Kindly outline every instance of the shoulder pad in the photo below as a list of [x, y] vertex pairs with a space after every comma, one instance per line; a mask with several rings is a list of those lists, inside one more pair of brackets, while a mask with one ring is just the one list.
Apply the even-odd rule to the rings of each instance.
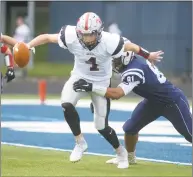
[[103, 33], [104, 37], [104, 42], [106, 43], [107, 51], [111, 56], [117, 58], [121, 56], [124, 50], [124, 40], [120, 35], [112, 33], [105, 32]]
[[72, 26], [68, 25], [66, 29], [66, 40], [67, 44], [71, 44], [72, 43], [76, 40], [77, 40], [76, 27], [77, 26]]
[[124, 37], [123, 36], [124, 42], [125, 43], [130, 43], [132, 42], [128, 39]]
[[59, 46], [63, 48], [67, 48], [69, 44], [73, 43], [77, 38], [75, 27], [76, 26], [65, 25], [67, 26], [63, 26], [60, 31], [58, 36], [58, 40]]

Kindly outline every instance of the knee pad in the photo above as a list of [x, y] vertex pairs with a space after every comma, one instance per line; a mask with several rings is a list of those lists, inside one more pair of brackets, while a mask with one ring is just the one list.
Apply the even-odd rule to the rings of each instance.
[[60, 106], [62, 106], [64, 110], [64, 116], [66, 121], [70, 127], [74, 135], [75, 136], [76, 136], [80, 135], [81, 131], [80, 126], [80, 121], [79, 116], [74, 106], [70, 103], [64, 103]]
[[100, 130], [97, 131], [112, 145], [116, 150], [118, 148], [120, 144], [119, 145], [119, 141], [118, 138], [114, 129], [109, 126], [105, 127], [104, 129]]
[[108, 126], [103, 129], [101, 130], [98, 130], [99, 133], [104, 136], [104, 135], [108, 135], [111, 131], [115, 131], [110, 127]]
[[69, 103], [62, 103], [61, 105], [64, 111], [65, 117], [67, 119], [72, 119], [72, 116], [75, 116], [73, 115], [78, 113], [77, 112], [73, 104]]
[[130, 125], [129, 122], [131, 121], [127, 121], [123, 126], [124, 127], [122, 127], [124, 132], [129, 135], [134, 135], [138, 133], [137, 129], [136, 131], [135, 128]]
[[75, 109], [74, 105], [72, 103], [66, 102], [68, 103], [62, 103], [61, 105], [64, 110], [65, 111], [69, 111]]

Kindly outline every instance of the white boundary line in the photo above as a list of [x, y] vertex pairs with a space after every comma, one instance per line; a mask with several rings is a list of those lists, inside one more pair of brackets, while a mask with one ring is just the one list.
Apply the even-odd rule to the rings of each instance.
[[[40, 105], [41, 103], [39, 99], [2, 99], [1, 102], [2, 105]], [[134, 110], [134, 109], [138, 103], [124, 102], [112, 101], [111, 104], [111, 109], [116, 110], [126, 111], [130, 111]], [[58, 99], [47, 99], [44, 104], [44, 105], [55, 106], [59, 106], [61, 105], [61, 101]], [[77, 107], [85, 108], [89, 108], [90, 106], [91, 100], [80, 100], [77, 105]]]
[[[39, 99], [3, 99], [2, 101], [1, 99], [1, 104], [4, 105], [40, 105], [41, 103]], [[112, 110], [126, 111], [130, 111], [134, 110], [134, 109], [138, 103], [120, 102], [112, 102], [111, 107]], [[13, 143], [2, 142], [2, 144], [5, 144], [14, 146], [18, 146], [35, 148], [52, 150], [56, 150], [60, 151], [71, 152], [71, 150], [58, 149], [58, 148], [45, 147], [33, 146], [21, 144]], [[136, 158], [140, 160], [155, 162], [166, 163], [167, 163], [183, 165], [193, 165], [190, 163], [184, 163], [168, 161], [152, 159], [142, 158]], [[55, 106], [60, 106], [61, 104], [60, 100], [52, 99], [47, 99], [44, 105]], [[89, 108], [91, 101], [89, 100], [80, 100], [77, 105], [77, 107], [85, 108]], [[107, 154], [93, 153], [84, 153], [86, 154], [93, 155], [104, 156], [115, 157], [115, 156]], [[192, 111], [192, 108], [191, 109]]]
[[[1, 142], [1, 144], [7, 145], [20, 147], [33, 148], [37, 149], [52, 150], [57, 151], [68, 152], [72, 152], [72, 150], [64, 149], [57, 148], [47, 147], [38, 146], [28, 145], [21, 144], [17, 143], [13, 143]], [[166, 163], [180, 165], [185, 165], [189, 166], [193, 164], [189, 163], [184, 163], [176, 162], [161, 160], [152, 159], [144, 158], [136, 158], [139, 160], [149, 161], [151, 162]], [[85, 152], [84, 154], [97, 156], [112, 157], [115, 157], [115, 155], [106, 154], [96, 153], [89, 152]]]
[[[35, 105], [41, 105], [41, 103], [39, 99], [2, 99], [1, 102], [2, 105]], [[126, 102], [116, 101], [112, 101], [111, 104], [111, 108], [112, 110], [125, 111], [133, 111], [139, 102], [129, 102], [129, 100]], [[61, 104], [60, 100], [58, 99], [47, 99], [44, 104], [44, 105], [55, 106], [60, 106]], [[77, 105], [77, 107], [85, 108], [89, 108], [90, 106], [91, 100], [80, 100]], [[192, 106], [190, 110], [192, 113]]]

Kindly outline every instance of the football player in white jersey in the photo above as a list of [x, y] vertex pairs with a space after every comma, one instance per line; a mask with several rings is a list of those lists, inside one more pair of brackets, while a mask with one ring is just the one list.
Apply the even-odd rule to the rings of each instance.
[[[116, 150], [117, 156], [119, 159], [118, 168], [128, 168], [129, 165], [127, 156], [127, 152], [124, 147], [120, 144], [115, 131], [108, 125], [108, 116], [110, 109], [110, 99], [106, 99], [106, 98], [93, 93], [77, 92], [73, 91], [73, 83], [82, 78], [92, 83], [96, 83], [101, 86], [110, 86], [110, 79], [112, 75], [112, 57], [120, 57], [124, 51], [132, 51], [151, 60], [157, 60], [161, 59], [162, 51], [148, 53], [147, 51], [135, 44], [131, 43], [127, 45], [124, 45], [124, 41], [122, 37], [116, 34], [113, 34], [103, 31], [103, 24], [99, 16], [91, 12], [87, 12], [79, 18], [76, 26], [67, 25], [62, 27], [59, 33], [55, 34], [43, 34], [38, 36], [27, 44], [29, 48], [48, 43], [58, 43], [61, 48], [68, 49], [74, 56], [75, 63], [69, 79], [64, 86], [61, 95], [61, 105], [63, 109], [65, 119], [69, 126], [75, 138], [76, 144], [70, 156], [70, 161], [74, 162], [79, 161], [82, 157], [83, 153], [87, 150], [88, 146], [81, 132], [79, 116], [75, 108], [75, 107], [79, 99], [88, 95], [91, 97], [95, 109], [94, 116], [94, 123], [97, 130], [112, 146]], [[100, 86], [93, 89], [100, 91]]]

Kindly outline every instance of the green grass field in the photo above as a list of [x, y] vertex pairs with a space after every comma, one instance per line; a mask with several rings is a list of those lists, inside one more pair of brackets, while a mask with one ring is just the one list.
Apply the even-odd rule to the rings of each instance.
[[[70, 75], [70, 73], [73, 67], [73, 64], [63, 63], [54, 63], [42, 61], [39, 61], [34, 63], [34, 68], [30, 70], [28, 70], [28, 77], [39, 78], [47, 78], [54, 77], [61, 78], [69, 77]], [[6, 71], [6, 67], [0, 67], [0, 69], [4, 74]], [[21, 68], [20, 70], [22, 70]]]
[[105, 161], [109, 159], [109, 157], [94, 156], [90, 155], [85, 155], [81, 161], [77, 163], [72, 163], [68, 161], [70, 152], [64, 152], [58, 151], [37, 149], [22, 147], [18, 147], [6, 145], [2, 145], [2, 150], [1, 148], [2, 155], [1, 168], [2, 172], [2, 176], [56, 176], [192, 176], [192, 166], [185, 166], [172, 164], [145, 162], [147, 161], [138, 161], [138, 165], [132, 165], [127, 169], [119, 169], [114, 165], [105, 164]]

